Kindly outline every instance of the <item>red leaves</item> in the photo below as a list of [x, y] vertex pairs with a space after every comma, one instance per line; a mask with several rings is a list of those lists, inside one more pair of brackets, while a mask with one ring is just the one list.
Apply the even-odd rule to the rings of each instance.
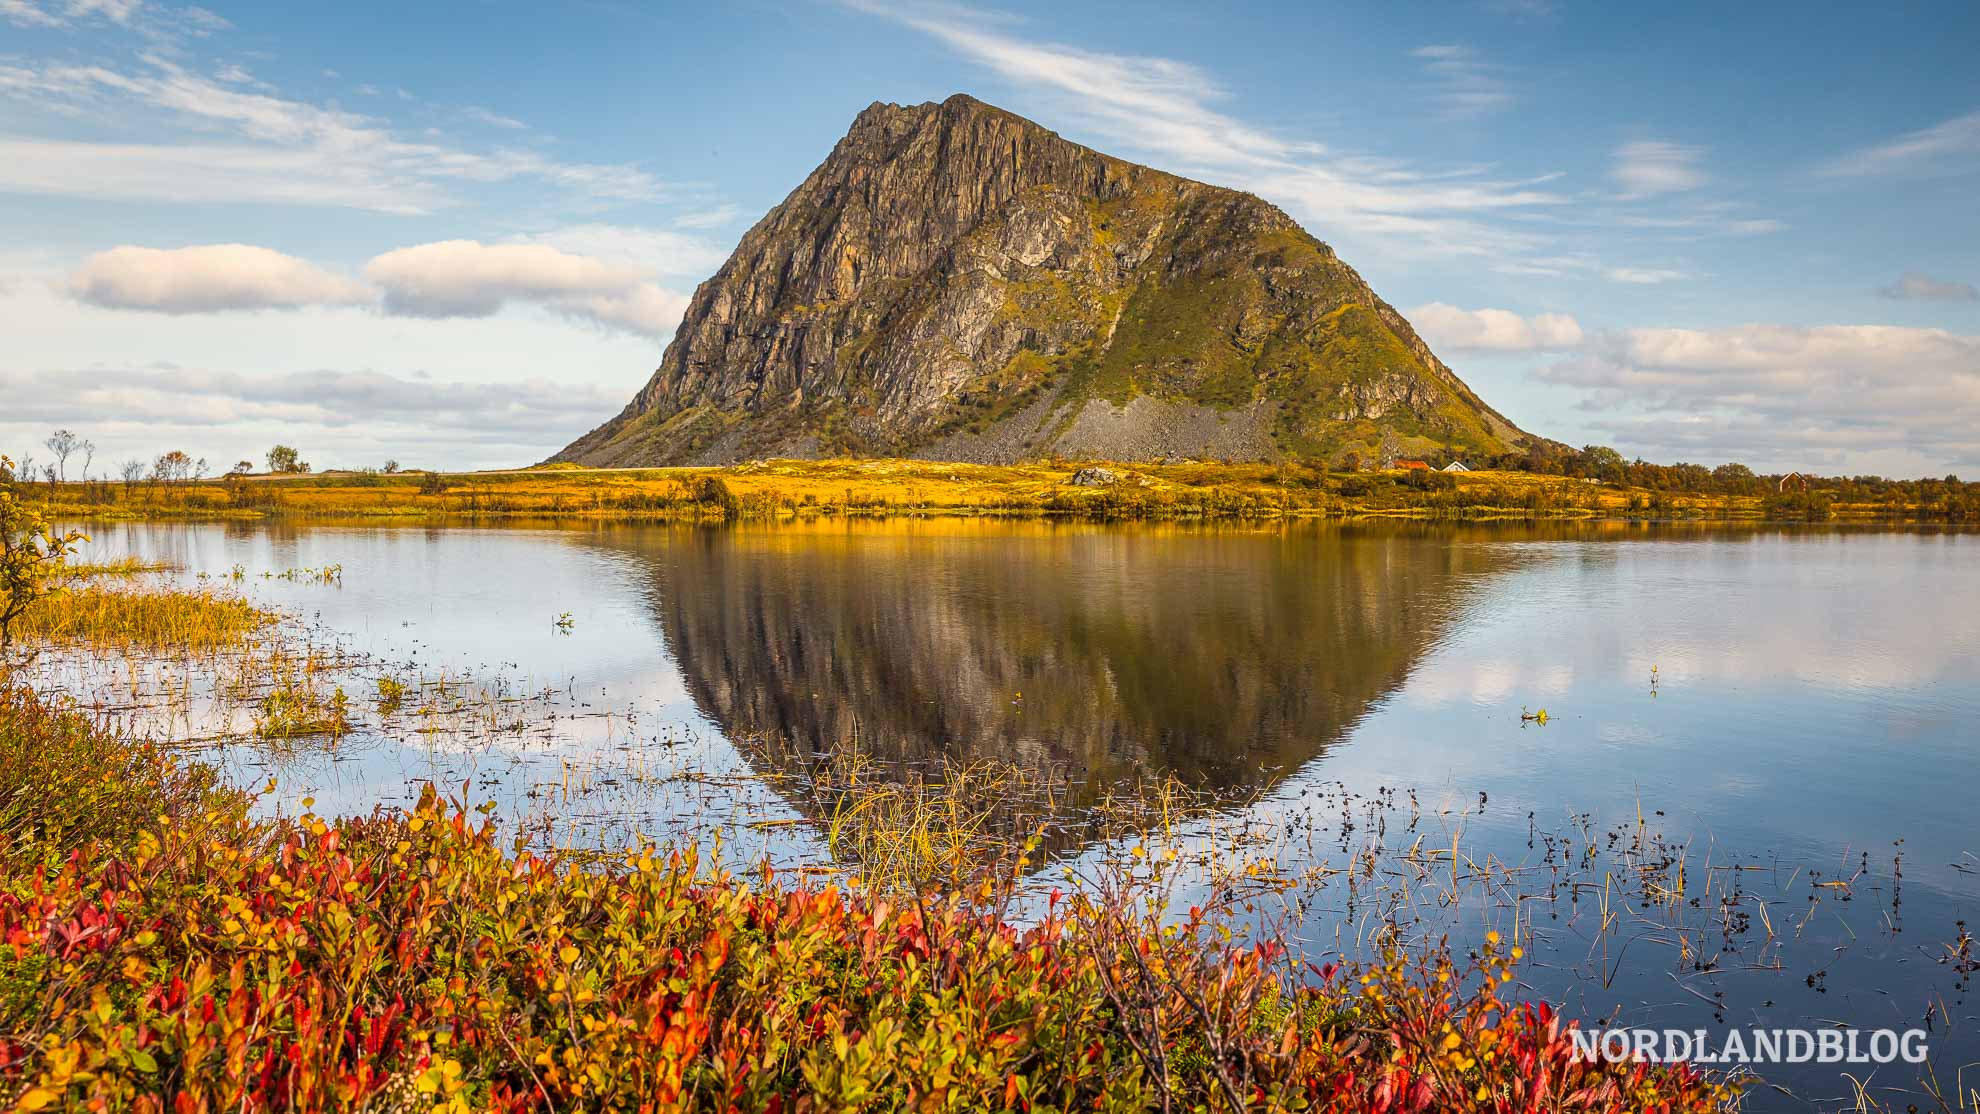
[[[1303, 967], [1304, 988], [1280, 988], [1275, 968], [1289, 965], [1276, 944], [1225, 951], [1215, 914], [1199, 912], [1171, 936], [1119, 909], [1103, 914], [1054, 890], [1045, 920], [1022, 930], [940, 894], [899, 909], [825, 888], [711, 878], [691, 855], [638, 871], [503, 853], [488, 829], [448, 821], [430, 799], [415, 816], [342, 822], [314, 837], [242, 827], [226, 837], [174, 831], [138, 890], [105, 891], [91, 884], [117, 856], [97, 847], [33, 878], [0, 878], [0, 938], [17, 956], [46, 951], [70, 985], [90, 989], [122, 978], [126, 1013], [91, 1027], [72, 1009], [46, 1045], [0, 1044], [0, 1091], [40, 1070], [39, 1049], [74, 1040], [93, 1058], [93, 1094], [107, 1108], [288, 1114], [389, 1105], [384, 1092], [423, 1077], [428, 1107], [457, 1092], [497, 1110], [679, 1108], [797, 1111], [941, 1103], [961, 1094], [1012, 1109], [1158, 1103], [1142, 1040], [1152, 1032], [1165, 1048], [1173, 1083], [1188, 1105], [1223, 1106], [1226, 1085], [1259, 1108], [1297, 1105], [1343, 1114], [1530, 1110], [1615, 1114], [1664, 1102], [1689, 1114], [1707, 1109], [1708, 1088], [1683, 1069], [1578, 1065], [1551, 1009], [1505, 1007], [1487, 991], [1463, 994], [1421, 970], [1399, 972], [1419, 993], [1366, 998], [1337, 962]], [[1117, 987], [1147, 970], [1154, 1021], [1138, 1021]], [[141, 1047], [158, 1069], [139, 1072], [111, 1055]], [[417, 846], [397, 872], [389, 864], [402, 841]]]

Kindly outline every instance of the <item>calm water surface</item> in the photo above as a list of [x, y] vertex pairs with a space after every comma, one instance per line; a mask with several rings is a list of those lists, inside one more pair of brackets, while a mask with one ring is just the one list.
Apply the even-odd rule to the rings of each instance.
[[[1515, 917], [1540, 935], [1532, 988], [1590, 1019], [1623, 1005], [1632, 1024], [1931, 1026], [1936, 1069], [1949, 1093], [1980, 1054], [1974, 1007], [1945, 947], [1979, 919], [1980, 535], [1960, 532], [1583, 526], [1210, 529], [931, 522], [722, 529], [613, 526], [528, 530], [195, 525], [97, 527], [97, 548], [169, 559], [193, 574], [246, 567], [250, 594], [315, 618], [357, 650], [431, 674], [503, 675], [519, 690], [565, 693], [555, 729], [470, 748], [382, 730], [328, 752], [221, 751], [245, 780], [276, 774], [275, 808], [312, 794], [321, 811], [403, 802], [427, 779], [459, 785], [576, 838], [613, 843], [714, 814], [742, 853], [806, 854], [791, 804], [749, 779], [761, 737], [820, 753], [856, 744], [884, 758], [991, 757], [1077, 772], [1090, 788], [1151, 771], [1223, 788], [1260, 787], [1262, 799], [1199, 830], [1205, 842], [1361, 809], [1393, 847], [1463, 829], [1468, 854], [1546, 870], [1559, 832], [1592, 847], [1639, 818], [1684, 852], [1700, 924], [1766, 910], [1781, 941], [1700, 971], [1694, 952], [1714, 943], [1637, 909], [1642, 927], [1596, 932], [1561, 899], [1531, 911], [1489, 899], [1435, 927], [1458, 938]], [[1349, 900], [1294, 909], [1294, 931], [1322, 947], [1359, 931]], [[1759, 1109], [1846, 1094], [1836, 1067], [1772, 1070], [1799, 1098], [1762, 1094]], [[259, 579], [260, 571], [342, 564], [341, 587]], [[1335, 844], [1279, 850], [1339, 864], [1372, 834], [1365, 823]], [[577, 799], [553, 791], [576, 777], [599, 783]], [[1876, 1078], [1909, 1086], [1916, 1074], [1899, 1064]]]

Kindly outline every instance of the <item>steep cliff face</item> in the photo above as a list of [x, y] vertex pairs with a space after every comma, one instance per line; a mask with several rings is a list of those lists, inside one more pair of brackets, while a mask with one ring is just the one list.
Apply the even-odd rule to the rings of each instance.
[[601, 465], [729, 462], [753, 457], [882, 454], [1000, 462], [1057, 453], [1133, 459], [1175, 455], [1238, 459], [1420, 453], [1445, 446], [1467, 453], [1499, 452], [1526, 437], [1467, 388], [1334, 251], [1262, 199], [1121, 161], [1070, 142], [1024, 119], [960, 95], [939, 104], [869, 106], [813, 174], [744, 236], [732, 257], [696, 293], [652, 380], [617, 417], [572, 444], [554, 459]]

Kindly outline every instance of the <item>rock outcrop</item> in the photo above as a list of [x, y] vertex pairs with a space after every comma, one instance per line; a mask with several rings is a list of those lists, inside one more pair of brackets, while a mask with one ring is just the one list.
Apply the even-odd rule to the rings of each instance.
[[1523, 444], [1527, 436], [1478, 398], [1335, 252], [1264, 200], [1101, 155], [1014, 115], [960, 95], [939, 104], [869, 106], [813, 174], [749, 231], [717, 274], [699, 287], [653, 378], [620, 414], [552, 458], [594, 465], [721, 463], [766, 456], [891, 455], [998, 462], [1055, 454], [1141, 460], [1171, 455], [1227, 459], [1374, 457], [1384, 446], [1415, 456], [1446, 448], [1476, 456]]

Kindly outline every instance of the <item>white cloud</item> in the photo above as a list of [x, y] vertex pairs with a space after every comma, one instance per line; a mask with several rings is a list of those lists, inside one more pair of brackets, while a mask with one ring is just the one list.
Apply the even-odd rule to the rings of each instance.
[[1970, 283], [1939, 280], [1919, 272], [1906, 272], [1898, 281], [1890, 285], [1880, 288], [1879, 293], [1888, 298], [1903, 300], [1949, 301], [1971, 301], [1980, 300], [1980, 292]]
[[1784, 467], [1837, 466], [1902, 449], [1916, 455], [1921, 467], [1937, 469], [1980, 461], [1980, 338], [1939, 330], [1877, 325], [1800, 326], [1754, 324], [1710, 330], [1651, 328], [1600, 334], [1578, 356], [1535, 372], [1537, 380], [1590, 391], [1586, 403], [1620, 439], [1662, 459], [1688, 454]]
[[520, 120], [493, 112], [479, 106], [469, 106], [461, 110], [463, 115], [473, 121], [491, 126], [512, 130], [527, 130], [529, 125]]
[[74, 298], [100, 307], [176, 314], [365, 303], [373, 297], [362, 285], [297, 258], [267, 248], [242, 244], [217, 244], [165, 250], [125, 245], [91, 256], [69, 279], [68, 288]]
[[570, 318], [650, 337], [666, 337], [684, 313], [688, 298], [653, 281], [658, 274], [703, 274], [719, 257], [705, 243], [670, 231], [582, 224], [541, 234], [539, 240], [489, 244], [468, 240], [434, 242], [391, 250], [369, 260], [361, 283], [268, 248], [242, 244], [218, 244], [167, 250], [126, 245], [92, 256], [70, 275], [65, 286], [73, 299], [103, 308], [181, 314], [314, 306], [375, 305], [388, 315], [429, 318], [478, 318], [493, 315], [512, 303], [536, 305]]
[[65, 19], [33, 0], [0, 0], [0, 18], [18, 27], [35, 27], [48, 28], [65, 26]]
[[1490, 308], [1468, 310], [1442, 303], [1433, 302], [1414, 309], [1406, 316], [1436, 349], [1483, 351], [1524, 351], [1575, 347], [1583, 341], [1583, 332], [1576, 319], [1569, 315], [1546, 313], [1525, 317], [1507, 310]]
[[741, 214], [737, 206], [725, 203], [709, 209], [688, 213], [676, 218], [675, 223], [678, 227], [692, 229], [702, 229], [716, 227], [730, 223], [737, 219]]
[[[404, 214], [428, 212], [452, 203], [453, 187], [531, 179], [592, 197], [618, 201], [653, 200], [663, 193], [661, 182], [632, 166], [559, 162], [533, 151], [504, 148], [473, 150], [444, 142], [401, 140], [381, 119], [293, 100], [198, 75], [163, 57], [146, 55], [144, 70], [123, 71], [105, 66], [60, 63], [0, 65], [0, 94], [112, 127], [137, 128], [152, 134], [178, 124], [192, 132], [176, 141], [95, 141], [0, 135], [0, 190], [117, 200], [276, 203], [345, 206]], [[232, 137], [214, 141], [215, 130]]]
[[35, 0], [0, 0], [0, 17], [18, 26], [51, 28], [68, 26], [76, 20], [98, 19], [120, 25], [129, 26], [144, 5], [141, 0], [69, 0], [59, 3], [42, 3]]
[[1434, 98], [1447, 119], [1468, 119], [1509, 108], [1515, 99], [1493, 66], [1484, 61], [1475, 49], [1463, 44], [1434, 44], [1421, 47], [1411, 52], [1411, 56], [1422, 61], [1426, 70], [1438, 82]]
[[1639, 199], [1694, 189], [1704, 184], [1707, 178], [1700, 165], [1704, 149], [1662, 140], [1639, 140], [1623, 144], [1615, 150], [1610, 175], [1624, 190], [1623, 199]]
[[364, 275], [382, 289], [387, 313], [425, 317], [488, 316], [510, 301], [538, 304], [567, 315], [658, 336], [676, 324], [687, 300], [648, 281], [650, 269], [567, 252], [541, 243], [488, 244], [456, 239], [389, 251], [370, 260]]
[[1604, 271], [1604, 277], [1615, 282], [1639, 285], [1654, 285], [1683, 280], [1689, 277], [1688, 273], [1680, 270], [1660, 268], [1613, 267]]
[[1829, 176], [1874, 176], [1918, 171], [1960, 156], [1980, 155], [1980, 111], [1975, 111], [1899, 137], [1892, 141], [1851, 152], [1822, 169]]
[[534, 301], [623, 290], [637, 283], [643, 275], [638, 270], [560, 251], [544, 245], [510, 244], [489, 245], [470, 240], [452, 240], [401, 248], [377, 256], [366, 265], [365, 276], [384, 290], [387, 311], [412, 316], [488, 316], [510, 300]]

